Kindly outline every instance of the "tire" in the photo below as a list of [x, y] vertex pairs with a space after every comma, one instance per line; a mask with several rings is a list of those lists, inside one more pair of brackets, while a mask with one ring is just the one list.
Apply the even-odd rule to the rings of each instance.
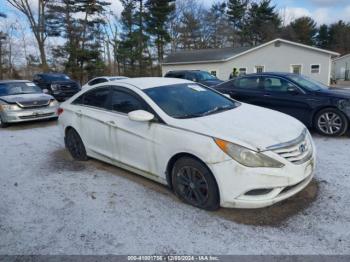
[[172, 181], [173, 189], [178, 198], [184, 202], [199, 208], [212, 211], [218, 209], [220, 206], [220, 200], [218, 187], [216, 181], [214, 177], [208, 168], [201, 162], [193, 158], [189, 157], [183, 157], [176, 161], [172, 170]]
[[314, 123], [316, 131], [322, 135], [334, 137], [338, 136], [342, 136], [348, 129], [349, 122], [347, 118], [342, 112], [337, 109], [333, 108], [327, 108], [320, 111], [316, 114]]
[[5, 128], [9, 126], [9, 124], [3, 121], [0, 115], [0, 128]]
[[73, 158], [76, 160], [81, 161], [87, 161], [88, 159], [86, 152], [86, 150], [82, 140], [81, 139], [78, 133], [73, 129], [69, 129], [66, 134], [65, 141], [65, 145], [68, 150]]

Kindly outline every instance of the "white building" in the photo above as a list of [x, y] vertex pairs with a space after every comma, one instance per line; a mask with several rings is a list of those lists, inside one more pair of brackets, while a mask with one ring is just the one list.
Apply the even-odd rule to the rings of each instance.
[[169, 71], [176, 70], [204, 70], [210, 72], [223, 80], [227, 80], [234, 67], [238, 69], [240, 73], [244, 74], [260, 72], [289, 72], [301, 74], [308, 76], [325, 84], [329, 84], [331, 75], [331, 66], [332, 58], [339, 56], [338, 53], [302, 44], [280, 39], [276, 39], [264, 44], [254, 47], [224, 48], [220, 49], [208, 49], [176, 52], [169, 55], [162, 64], [162, 71], [163, 75]]
[[333, 61], [332, 76], [337, 80], [343, 80], [347, 81], [350, 80], [350, 54], [349, 54], [333, 59]]

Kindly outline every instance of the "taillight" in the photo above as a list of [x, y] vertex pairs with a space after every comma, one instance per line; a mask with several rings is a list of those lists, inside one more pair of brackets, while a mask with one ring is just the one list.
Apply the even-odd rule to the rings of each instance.
[[61, 109], [60, 106], [57, 110], [57, 115], [60, 116], [63, 112], [64, 111], [62, 107]]

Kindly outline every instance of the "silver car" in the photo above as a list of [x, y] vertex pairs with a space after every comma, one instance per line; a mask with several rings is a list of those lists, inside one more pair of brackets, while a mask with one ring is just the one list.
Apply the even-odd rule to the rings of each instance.
[[57, 118], [57, 111], [59, 103], [50, 95], [44, 94], [42, 90], [32, 82], [25, 80], [4, 80], [0, 82], [0, 127], [6, 127], [8, 124], [13, 123], [36, 120], [43, 119]]

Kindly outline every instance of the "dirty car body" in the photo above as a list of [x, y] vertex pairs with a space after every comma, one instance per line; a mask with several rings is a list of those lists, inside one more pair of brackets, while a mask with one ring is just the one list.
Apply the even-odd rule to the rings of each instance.
[[[315, 165], [315, 147], [308, 131], [302, 123], [287, 115], [274, 111], [235, 101], [211, 89], [187, 80], [164, 78], [133, 78], [89, 87], [62, 104], [59, 120], [67, 143], [67, 135], [73, 128], [80, 137], [88, 156], [116, 165], [174, 188], [177, 182], [176, 177], [182, 174], [177, 167], [180, 160], [186, 157], [182, 167], [186, 172], [186, 167], [196, 160], [195, 173], [204, 166], [215, 183], [209, 183], [210, 177], [206, 176], [204, 180], [209, 184], [205, 192], [213, 192], [210, 187], [216, 187], [218, 194], [218, 206], [235, 208], [258, 208], [268, 206], [292, 196], [306, 187], [312, 178]], [[191, 197], [195, 197], [196, 183], [190, 184], [186, 191]], [[199, 207], [204, 207], [189, 201], [184, 201]], [[190, 172], [189, 177], [197, 175]]]
[[0, 122], [3, 126], [7, 124], [12, 123], [45, 119], [56, 118], [57, 114], [58, 102], [50, 95], [44, 94], [40, 88], [30, 81], [22, 80], [11, 80], [7, 81], [0, 81]]

